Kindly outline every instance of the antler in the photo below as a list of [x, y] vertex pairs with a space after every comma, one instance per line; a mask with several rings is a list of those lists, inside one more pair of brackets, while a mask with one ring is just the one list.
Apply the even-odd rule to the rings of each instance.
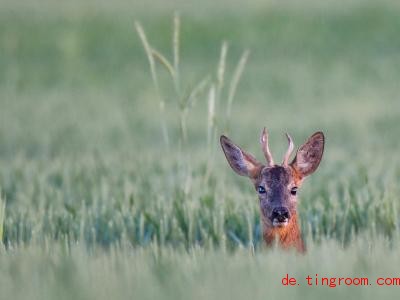
[[291, 154], [294, 148], [294, 144], [292, 139], [290, 135], [287, 133], [286, 132], [286, 136], [288, 140], [288, 148], [286, 153], [284, 157], [282, 165], [286, 167], [288, 166], [288, 162]]
[[265, 157], [267, 161], [269, 166], [273, 166], [274, 164], [274, 163], [271, 152], [270, 152], [268, 140], [268, 132], [264, 126], [260, 139], [261, 146]]

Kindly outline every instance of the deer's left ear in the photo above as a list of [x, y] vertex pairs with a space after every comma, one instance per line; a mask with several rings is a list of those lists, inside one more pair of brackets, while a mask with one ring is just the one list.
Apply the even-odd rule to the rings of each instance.
[[316, 132], [299, 148], [294, 159], [290, 165], [303, 177], [307, 176], [313, 173], [317, 169], [322, 158], [323, 153], [324, 149], [324, 142], [325, 140], [323, 132]]

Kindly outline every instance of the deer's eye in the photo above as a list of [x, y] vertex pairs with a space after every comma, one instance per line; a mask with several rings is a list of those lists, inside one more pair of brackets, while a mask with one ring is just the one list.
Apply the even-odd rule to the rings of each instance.
[[262, 194], [266, 193], [266, 191], [264, 187], [263, 186], [259, 186], [258, 189], [258, 193]]
[[291, 192], [292, 195], [296, 195], [297, 193], [298, 188], [297, 187], [293, 187], [290, 192]]

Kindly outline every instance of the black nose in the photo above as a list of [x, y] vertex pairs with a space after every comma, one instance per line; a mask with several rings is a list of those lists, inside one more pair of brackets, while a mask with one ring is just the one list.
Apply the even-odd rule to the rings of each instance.
[[278, 207], [273, 209], [271, 218], [272, 220], [276, 219], [280, 222], [284, 222], [285, 220], [289, 219], [290, 215], [289, 210], [285, 207]]

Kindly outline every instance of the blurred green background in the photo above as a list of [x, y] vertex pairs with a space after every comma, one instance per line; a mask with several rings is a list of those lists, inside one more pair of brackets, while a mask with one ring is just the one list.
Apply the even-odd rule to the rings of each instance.
[[[288, 273], [301, 278], [314, 274], [350, 277], [398, 276], [399, 226], [400, 162], [399, 158], [400, 6], [396, 1], [247, 1], [101, 1], [17, 1], [1, 0], [0, 6], [0, 184], [2, 199], [0, 203], [0, 273], [1, 299], [126, 299], [249, 298], [262, 299], [276, 297], [309, 298], [354, 296], [373, 299], [384, 294], [396, 297], [396, 287], [283, 287], [279, 280]], [[287, 147], [284, 132], [290, 132], [297, 147], [314, 131], [323, 130], [327, 138], [324, 157], [317, 173], [306, 181], [300, 193], [299, 213], [309, 252], [303, 256], [263, 248], [260, 233], [258, 203], [251, 184], [231, 171], [219, 147], [217, 136], [227, 134], [238, 144], [261, 159], [258, 137], [264, 125], [270, 129], [270, 141], [275, 160], [279, 161]], [[141, 23], [150, 44], [173, 62], [173, 20], [175, 11], [180, 14], [179, 85], [177, 90], [165, 65], [156, 60], [159, 93], [154, 85], [145, 50], [135, 28], [135, 20]], [[227, 115], [230, 85], [238, 62], [246, 49], [250, 53], [233, 98], [231, 113]], [[206, 77], [205, 83], [193, 106], [187, 108], [180, 102]], [[218, 71], [223, 41], [227, 46], [223, 87], [218, 93]], [[182, 117], [186, 115], [187, 139], [183, 139], [180, 129]], [[163, 141], [162, 122], [169, 133], [169, 147]], [[165, 112], [159, 112], [160, 96], [165, 102]], [[213, 88], [217, 94], [212, 107]]]

